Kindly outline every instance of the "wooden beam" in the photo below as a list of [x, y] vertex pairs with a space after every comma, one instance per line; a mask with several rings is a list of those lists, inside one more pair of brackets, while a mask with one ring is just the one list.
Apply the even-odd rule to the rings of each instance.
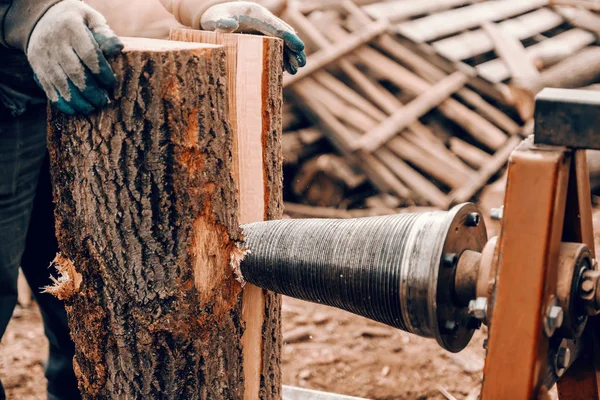
[[484, 20], [496, 21], [501, 20], [530, 11], [543, 6], [547, 4], [547, 0], [503, 0], [499, 1], [485, 2], [471, 5], [438, 13], [421, 18], [401, 23], [397, 27], [398, 32], [416, 42], [426, 42], [471, 28], [478, 26]]
[[289, 86], [311, 75], [315, 72], [338, 60], [342, 57], [352, 52], [380, 35], [388, 29], [389, 25], [386, 21], [373, 22], [373, 23], [361, 30], [350, 35], [342, 42], [326, 47], [311, 55], [310, 61], [307, 66], [301, 69], [294, 75], [286, 75], [284, 82], [284, 87]]
[[[238, 245], [243, 239], [239, 223], [246, 218], [280, 217], [282, 211], [280, 161], [281, 51], [280, 43], [253, 54], [257, 61], [238, 65], [238, 75], [272, 76], [273, 81], [250, 80], [238, 95], [247, 97], [248, 108], [237, 117], [249, 123], [244, 141], [239, 136], [235, 144], [228, 109], [225, 48], [213, 45], [125, 38], [126, 50], [110, 62], [119, 80], [112, 103], [93, 115], [69, 117], [54, 110], [50, 114], [49, 147], [52, 162], [58, 241], [63, 256], [57, 258], [58, 267], [69, 274], [53, 290], [66, 301], [72, 337], [76, 345], [75, 368], [83, 398], [279, 398], [279, 298], [265, 297], [260, 310], [268, 316], [257, 326], [245, 316], [247, 300], [233, 271], [241, 252]], [[249, 349], [241, 343], [257, 331], [265, 337], [256, 354], [259, 362], [248, 368]], [[247, 168], [243, 175], [251, 174], [252, 192], [238, 196], [240, 170]], [[255, 157], [248, 165], [233, 161], [242, 153]], [[257, 369], [264, 378], [264, 385], [256, 385]], [[263, 107], [269, 99], [271, 108]], [[273, 128], [266, 135], [265, 126]]]
[[[480, 55], [493, 50], [494, 44], [489, 36], [481, 28], [473, 31], [469, 31], [453, 36], [433, 42], [431, 45], [439, 54], [448, 59], [454, 61], [460, 61]], [[559, 26], [564, 22], [562, 17], [548, 8], [541, 8], [532, 12], [510, 19], [497, 23], [499, 29], [505, 34], [520, 40], [526, 39]]]
[[[281, 180], [282, 156], [281, 152], [282, 62], [282, 42], [276, 39], [260, 36], [219, 33], [179, 29], [171, 31], [171, 39], [195, 42], [219, 44], [225, 46], [227, 57], [227, 77], [229, 85], [229, 108], [234, 140], [234, 160], [237, 160], [234, 176], [239, 192], [239, 223], [243, 224], [281, 217], [282, 184]], [[250, 400], [263, 396], [265, 390], [269, 397], [279, 392], [280, 378], [279, 356], [280, 350], [280, 296], [250, 285], [244, 287], [242, 315], [246, 328], [242, 339], [244, 362], [245, 391], [244, 398]], [[266, 387], [261, 389], [261, 380]]]

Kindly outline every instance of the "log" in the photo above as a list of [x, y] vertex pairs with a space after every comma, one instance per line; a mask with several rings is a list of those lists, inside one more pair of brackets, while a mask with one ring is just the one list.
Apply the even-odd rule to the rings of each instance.
[[[282, 172], [281, 120], [283, 76], [282, 71], [283, 44], [281, 40], [266, 37], [235, 34], [226, 34], [186, 29], [174, 29], [170, 39], [224, 45], [226, 50], [226, 63], [229, 94], [229, 119], [233, 130], [234, 176], [239, 194], [239, 220], [241, 224], [282, 217]], [[279, 363], [281, 347], [281, 296], [263, 290], [252, 285], [246, 285], [243, 294], [242, 318], [246, 326], [242, 341], [245, 385], [244, 399], [249, 400], [260, 398], [276, 398], [280, 396], [281, 376]]]
[[[126, 50], [110, 62], [119, 80], [112, 103], [90, 116], [70, 116], [51, 110], [48, 143], [52, 164], [57, 238], [62, 254], [55, 260], [64, 277], [50, 290], [65, 301], [72, 335], [76, 348], [74, 365], [83, 399], [114, 398], [210, 399], [219, 398], [281, 398], [278, 358], [280, 354], [280, 298], [266, 293], [258, 311], [265, 316], [259, 325], [245, 312], [250, 302], [235, 276], [236, 261], [242, 255], [240, 222], [276, 218], [282, 216], [280, 139], [281, 109], [281, 45], [265, 46], [252, 65], [239, 64], [238, 74], [253, 75], [234, 103], [250, 103], [246, 115], [237, 116], [254, 129], [231, 130], [225, 52], [221, 46], [141, 39], [124, 39]], [[244, 152], [254, 157], [246, 164], [239, 161]], [[258, 336], [260, 347], [247, 340]]]

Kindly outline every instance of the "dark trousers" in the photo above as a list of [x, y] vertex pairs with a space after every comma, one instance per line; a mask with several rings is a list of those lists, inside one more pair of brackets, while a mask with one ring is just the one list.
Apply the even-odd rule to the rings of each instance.
[[[57, 246], [54, 229], [53, 208], [48, 158], [46, 147], [46, 108], [37, 106], [17, 118], [0, 111], [0, 341], [16, 305], [18, 268], [21, 267], [38, 303], [43, 319], [45, 332], [50, 344], [49, 357], [45, 373], [48, 381], [48, 396], [50, 400], [80, 399], [72, 364], [74, 347], [69, 335], [65, 310], [63, 303], [50, 295], [41, 293], [41, 288], [52, 283], [49, 276], [55, 273], [48, 268], [57, 252]], [[6, 398], [0, 382], [0, 400]]]

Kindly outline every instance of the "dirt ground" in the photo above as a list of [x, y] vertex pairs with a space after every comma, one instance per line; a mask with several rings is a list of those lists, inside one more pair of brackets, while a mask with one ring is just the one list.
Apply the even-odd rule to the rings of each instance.
[[[420, 338], [342, 311], [285, 297], [283, 311], [284, 344], [282, 369], [284, 384], [374, 399], [476, 399], [481, 381], [484, 358], [483, 341], [486, 335], [485, 331], [479, 331], [467, 349], [458, 354], [451, 354], [440, 349], [434, 340]], [[29, 400], [44, 399], [45, 382], [42, 363], [47, 354], [47, 344], [42, 328], [40, 315], [35, 307], [27, 309], [17, 309], [0, 346], [0, 376], [7, 390], [8, 399]], [[482, 211], [502, 204], [502, 182], [489, 187], [482, 196], [480, 203]], [[595, 223], [598, 243], [600, 243], [600, 211], [595, 213]], [[498, 224], [487, 220], [486, 224], [491, 235], [497, 234]]]

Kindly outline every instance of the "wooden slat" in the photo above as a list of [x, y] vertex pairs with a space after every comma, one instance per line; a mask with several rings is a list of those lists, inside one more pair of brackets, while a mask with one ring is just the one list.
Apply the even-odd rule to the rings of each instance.
[[479, 168], [485, 165], [490, 161], [492, 157], [487, 153], [483, 151], [477, 147], [470, 144], [456, 137], [452, 137], [449, 141], [451, 150], [468, 164], [476, 168]]
[[[464, 60], [493, 50], [494, 44], [487, 34], [483, 30], [479, 29], [474, 31], [468, 31], [461, 34], [437, 41], [431, 44], [434, 49], [441, 55], [449, 60], [456, 61]], [[523, 40], [554, 28], [563, 23], [563, 19], [561, 16], [547, 8], [541, 8], [530, 13], [511, 19], [506, 20], [498, 23], [498, 27], [505, 34], [509, 35], [518, 39]]]
[[397, 31], [403, 35], [416, 42], [425, 42], [434, 40], [438, 38], [459, 32], [463, 30], [478, 26], [483, 21], [496, 21], [501, 20], [525, 13], [532, 10], [543, 6], [547, 4], [547, 0], [499, 0], [480, 3], [444, 12], [438, 13], [419, 19], [402, 23], [397, 26]]
[[406, 19], [420, 15], [446, 10], [456, 7], [474, 3], [483, 0], [423, 0], [419, 1], [411, 0], [400, 0], [398, 1], [385, 1], [362, 7], [365, 12], [373, 19], [387, 19], [393, 23], [399, 22]]
[[592, 32], [596, 35], [600, 35], [600, 16], [592, 12], [583, 9], [579, 9], [570, 7], [554, 7], [558, 14], [564, 17], [569, 23], [575, 27], [583, 29]]
[[404, 129], [412, 122], [421, 117], [444, 101], [465, 84], [468, 80], [468, 76], [460, 72], [456, 72], [432, 86], [426, 91], [404, 107], [393, 114], [383, 122], [375, 129], [370, 131], [355, 142], [353, 147], [356, 149], [360, 148], [367, 151], [373, 151], [378, 148], [384, 143]]
[[[575, 28], [562, 33], [526, 48], [527, 55], [534, 63], [539, 62], [543, 65], [547, 65], [569, 57], [581, 49], [592, 44], [596, 41], [595, 35], [590, 32]], [[511, 77], [510, 71], [502, 59], [495, 59], [475, 66], [479, 75], [490, 82], [497, 83], [507, 80]]]
[[320, 50], [316, 53], [311, 55], [310, 62], [295, 75], [286, 75], [283, 82], [284, 87], [291, 85], [303, 79], [317, 71], [338, 60], [342, 57], [352, 52], [362, 45], [371, 41], [376, 37], [380, 35], [388, 29], [389, 25], [386, 21], [374, 22], [360, 31], [356, 32], [349, 36], [343, 41], [327, 47]]

